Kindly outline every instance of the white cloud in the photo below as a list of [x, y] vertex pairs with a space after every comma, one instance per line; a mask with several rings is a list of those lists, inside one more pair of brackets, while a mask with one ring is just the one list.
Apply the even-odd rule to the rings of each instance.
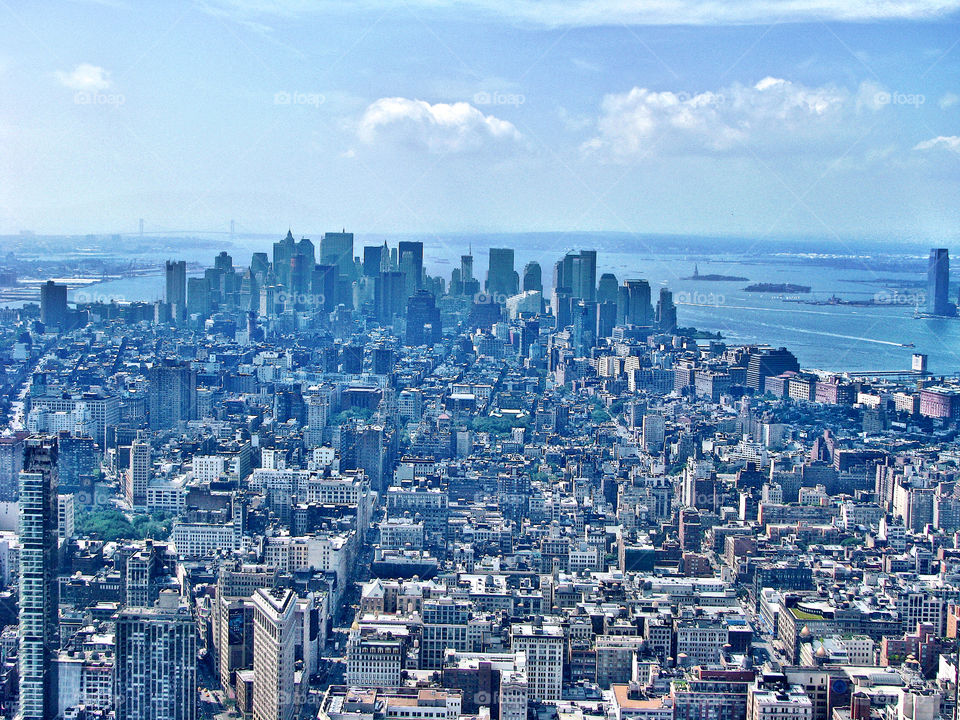
[[952, 92], [948, 92], [939, 99], [938, 104], [941, 109], [947, 109], [960, 103], [960, 96]]
[[69, 72], [57, 71], [56, 76], [60, 83], [73, 90], [82, 91], [106, 90], [112, 86], [112, 82], [109, 77], [110, 73], [101, 67], [86, 63], [81, 63]]
[[960, 154], [960, 136], [938, 136], [938, 137], [923, 141], [914, 146], [914, 150], [922, 151], [939, 150], [944, 150], [955, 153]]
[[[938, 20], [960, 11], [960, 0], [789, 0], [645, 0], [410, 0], [405, 4], [415, 11], [442, 11], [460, 13], [471, 10], [508, 21], [552, 27], [577, 26], [654, 25], [712, 25], [765, 24], [773, 22], [855, 22], [893, 20]], [[228, 12], [243, 18], [268, 15], [290, 17], [317, 12], [329, 12], [343, 6], [339, 0], [210, 0], [202, 6]], [[348, 7], [382, 11], [382, 0], [354, 0]]]
[[609, 159], [624, 161], [659, 154], [690, 154], [739, 152], [762, 148], [778, 151], [803, 150], [813, 143], [823, 144], [849, 135], [850, 128], [864, 113], [864, 109], [875, 111], [884, 107], [883, 92], [879, 86], [863, 84], [856, 94], [832, 85], [811, 88], [780, 78], [766, 77], [751, 87], [737, 84], [715, 91], [692, 94], [680, 92], [659, 92], [637, 87], [625, 93], [608, 95], [603, 99], [595, 135], [584, 144], [584, 149], [597, 152]]
[[426, 150], [436, 154], [478, 150], [491, 143], [520, 140], [520, 134], [511, 123], [491, 115], [486, 115], [468, 102], [430, 104], [424, 101], [399, 97], [379, 98], [367, 107], [356, 130], [360, 140], [368, 144], [387, 142]]

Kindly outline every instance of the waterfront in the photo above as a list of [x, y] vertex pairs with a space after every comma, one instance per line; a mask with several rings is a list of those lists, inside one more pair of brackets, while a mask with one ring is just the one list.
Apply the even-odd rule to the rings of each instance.
[[[960, 320], [947, 318], [914, 318], [915, 306], [923, 297], [922, 245], [886, 249], [877, 244], [868, 256], [845, 253], [844, 249], [815, 241], [785, 246], [767, 243], [754, 247], [747, 240], [711, 243], [695, 237], [679, 248], [676, 243], [621, 242], [598, 254], [598, 274], [613, 272], [621, 283], [626, 278], [644, 278], [650, 282], [654, 302], [661, 286], [674, 292], [680, 325], [721, 332], [729, 343], [763, 343], [791, 348], [803, 367], [837, 371], [906, 370], [914, 352], [929, 354], [931, 371], [944, 374], [960, 373]], [[476, 275], [482, 280], [486, 272], [486, 249], [492, 246], [516, 246], [516, 267], [519, 273], [527, 261], [540, 262], [548, 296], [553, 264], [568, 248], [605, 247], [602, 234], [562, 236], [564, 245], [547, 233], [536, 235], [456, 236], [433, 241], [424, 263], [428, 272], [448, 279], [460, 256], [472, 250]], [[164, 298], [164, 280], [158, 269], [157, 275], [116, 279], [70, 291], [70, 301], [155, 301]], [[808, 305], [784, 301], [784, 296], [744, 291], [745, 286], [756, 282], [808, 284], [812, 292], [801, 297], [806, 301], [825, 301], [834, 296], [850, 300], [875, 301], [875, 305]], [[237, 242], [231, 250], [237, 265], [245, 263], [252, 251], [269, 251], [271, 241], [260, 237]], [[695, 269], [702, 275], [717, 274], [747, 277], [750, 282], [691, 279]], [[383, 242], [384, 236], [357, 234], [354, 254], [360, 254], [363, 245]], [[187, 261], [202, 261], [204, 254], [184, 254]], [[427, 236], [411, 236], [427, 241]], [[905, 270], [892, 269], [905, 264]]]

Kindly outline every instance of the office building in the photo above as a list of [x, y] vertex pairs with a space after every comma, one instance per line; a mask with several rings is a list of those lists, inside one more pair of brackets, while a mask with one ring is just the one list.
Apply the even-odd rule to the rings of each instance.
[[197, 638], [196, 622], [189, 604], [173, 591], [160, 592], [157, 603], [151, 607], [124, 607], [115, 617], [115, 650], [116, 720], [195, 720], [197, 716]]
[[68, 323], [67, 286], [50, 280], [43, 284], [40, 289], [41, 321], [48, 329], [55, 327], [64, 329]]
[[542, 273], [539, 263], [532, 261], [525, 265], [523, 274], [522, 289], [524, 292], [533, 291], [543, 292]]
[[511, 631], [511, 649], [515, 652], [523, 652], [526, 659], [529, 699], [543, 702], [560, 700], [563, 671], [564, 647], [565, 643], [563, 631], [559, 624], [535, 623], [512, 624]]
[[353, 254], [354, 234], [345, 232], [327, 232], [322, 236], [320, 248], [320, 264], [337, 266], [339, 275], [352, 278], [354, 274], [354, 261]]
[[152, 430], [163, 430], [175, 428], [179, 422], [197, 419], [196, 388], [196, 373], [188, 363], [169, 359], [164, 360], [150, 368], [148, 372], [149, 383], [149, 425]]
[[127, 502], [131, 508], [145, 508], [147, 498], [147, 487], [149, 483], [151, 462], [151, 449], [148, 441], [137, 439], [130, 445], [130, 452], [129, 467], [127, 468], [125, 494]]
[[423, 287], [424, 272], [423, 263], [423, 243], [418, 241], [399, 241], [398, 248], [399, 270], [405, 274], [405, 285], [407, 293], [411, 295]]
[[489, 253], [489, 261], [486, 288], [487, 292], [494, 295], [515, 295], [519, 288], [519, 277], [514, 268], [514, 250], [510, 248], [490, 248]]
[[407, 346], [431, 345], [442, 340], [442, 328], [440, 312], [436, 305], [434, 297], [429, 291], [419, 291], [407, 300], [407, 316], [405, 342]]
[[651, 302], [651, 290], [649, 284], [646, 280], [634, 279], [627, 279], [619, 289], [618, 296], [618, 324], [641, 326], [649, 326], [653, 324], [653, 310]]
[[56, 691], [58, 686], [53, 663], [58, 644], [58, 607], [57, 562], [58, 554], [57, 439], [51, 436], [32, 436], [26, 440], [19, 489], [20, 590], [19, 601], [19, 686], [20, 708], [18, 716], [24, 720], [53, 720], [57, 713]]
[[935, 248], [930, 250], [927, 272], [927, 312], [932, 315], [945, 316], [954, 314], [949, 299], [949, 251], [945, 248]]
[[564, 288], [570, 291], [571, 297], [588, 301], [596, 301], [596, 270], [597, 254], [595, 250], [585, 250], [578, 253], [569, 253], [555, 265], [555, 275], [554, 282], [555, 288]]
[[15, 501], [18, 495], [19, 483], [19, 477], [23, 464], [25, 440], [28, 434], [20, 432], [8, 436], [0, 437], [0, 502]]
[[186, 310], [187, 292], [186, 262], [182, 260], [178, 261], [169, 261], [165, 262], [165, 285], [166, 289], [165, 296], [166, 302], [171, 305], [174, 316], [179, 318]]
[[297, 599], [296, 593], [288, 589], [273, 588], [269, 589], [259, 588], [253, 594], [253, 689], [252, 712], [253, 720], [293, 720], [296, 710], [295, 675], [295, 622]]

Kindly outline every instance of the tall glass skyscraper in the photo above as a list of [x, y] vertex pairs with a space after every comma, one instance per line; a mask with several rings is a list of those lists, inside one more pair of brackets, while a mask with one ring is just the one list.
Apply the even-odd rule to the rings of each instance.
[[935, 248], [930, 251], [927, 276], [927, 312], [934, 315], [944, 316], [952, 314], [948, 297], [949, 281], [949, 254], [947, 248]]
[[57, 550], [57, 470], [58, 450], [57, 439], [52, 436], [34, 436], [26, 439], [19, 491], [20, 517], [19, 524], [20, 554], [19, 650], [18, 654], [20, 702], [18, 717], [24, 720], [50, 720], [57, 715], [57, 681], [53, 662], [58, 643]]

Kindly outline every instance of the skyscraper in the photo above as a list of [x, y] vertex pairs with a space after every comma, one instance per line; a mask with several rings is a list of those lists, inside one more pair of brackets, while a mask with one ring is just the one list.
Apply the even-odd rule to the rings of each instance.
[[57, 529], [58, 525], [57, 474], [58, 447], [56, 438], [51, 436], [32, 436], [26, 440], [19, 489], [20, 518], [19, 523], [20, 553], [19, 643], [18, 660], [19, 666], [20, 710], [17, 716], [25, 720], [52, 720], [57, 714], [57, 680], [54, 669], [53, 656], [57, 649], [58, 627], [57, 566]]
[[116, 720], [195, 720], [197, 713], [196, 623], [189, 604], [172, 591], [162, 591], [154, 607], [125, 607], [115, 617], [115, 670]]
[[253, 686], [253, 720], [292, 720], [296, 709], [294, 692], [295, 666], [295, 621], [297, 595], [290, 590], [277, 588], [265, 589], [259, 588], [253, 593], [252, 602], [254, 607], [253, 662], [254, 679]]
[[151, 458], [151, 451], [150, 444], [144, 440], [138, 439], [131, 443], [129, 465], [126, 480], [126, 499], [131, 508], [145, 508], [147, 501], [147, 488], [149, 481]]
[[598, 285], [597, 298], [598, 302], [610, 302], [617, 303], [618, 283], [616, 276], [611, 273], [604, 273], [600, 278]]
[[397, 315], [402, 313], [404, 309], [404, 294], [405, 290], [403, 273], [396, 271], [380, 272], [375, 282], [374, 295], [374, 305], [376, 314], [379, 321], [389, 323]]
[[185, 312], [186, 306], [187, 287], [186, 274], [186, 262], [182, 260], [178, 261], [171, 261], [167, 260], [165, 264], [165, 270], [166, 290], [165, 297], [167, 303], [176, 307], [174, 314], [178, 317]]
[[160, 430], [174, 428], [181, 420], [193, 420], [197, 417], [196, 396], [196, 373], [188, 363], [170, 359], [165, 359], [148, 370], [149, 384], [149, 424], [151, 429]]
[[365, 246], [363, 249], [363, 275], [367, 277], [376, 278], [384, 268], [384, 255], [389, 253], [385, 245], [375, 245], [373, 246]]
[[41, 322], [48, 327], [56, 326], [62, 328], [66, 325], [68, 316], [67, 299], [67, 285], [58, 284], [50, 279], [40, 287], [41, 310]]
[[439, 341], [442, 336], [442, 330], [440, 312], [431, 293], [421, 290], [407, 300], [405, 344], [410, 346], [431, 345]]
[[666, 287], [660, 289], [656, 312], [656, 317], [658, 328], [666, 332], [671, 332], [675, 330], [677, 326], [677, 315], [676, 306], [673, 300], [673, 293]]
[[934, 315], [945, 316], [952, 314], [948, 295], [949, 285], [949, 254], [947, 248], [935, 248], [930, 250], [927, 274], [927, 312]]
[[650, 326], [653, 322], [653, 308], [651, 304], [651, 290], [649, 284], [646, 280], [631, 279], [625, 280], [619, 291], [618, 298], [618, 323], [640, 326]]
[[353, 278], [353, 251], [354, 237], [353, 233], [341, 232], [328, 232], [323, 235], [320, 246], [321, 250], [320, 263], [325, 264], [336, 265], [340, 275]]
[[597, 252], [593, 250], [584, 250], [577, 253], [569, 253], [561, 260], [556, 263], [554, 282], [555, 288], [564, 288], [569, 290], [572, 298], [592, 301], [596, 299], [596, 272]]
[[542, 292], [543, 288], [542, 281], [542, 274], [540, 264], [534, 261], [527, 263], [524, 269], [522, 287], [523, 291], [538, 291]]
[[406, 286], [410, 295], [423, 287], [423, 243], [418, 241], [399, 241], [398, 246], [399, 269], [406, 274]]
[[517, 294], [519, 285], [519, 277], [514, 268], [514, 250], [510, 248], [490, 248], [489, 253], [489, 263], [486, 289], [488, 293], [494, 294], [511, 295]]

